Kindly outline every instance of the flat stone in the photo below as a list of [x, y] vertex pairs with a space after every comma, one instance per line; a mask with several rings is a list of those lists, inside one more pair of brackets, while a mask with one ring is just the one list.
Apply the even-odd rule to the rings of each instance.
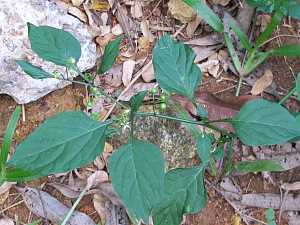
[[0, 94], [6, 94], [12, 96], [17, 103], [22, 104], [28, 103], [36, 100], [57, 89], [63, 88], [71, 82], [63, 82], [56, 79], [50, 79], [36, 80], [25, 74], [15, 63], [15, 59], [24, 59], [29, 61], [35, 65], [41, 67], [47, 71], [51, 72], [56, 71], [64, 73], [65, 69], [52, 63], [46, 62], [41, 59], [31, 50], [27, 32], [27, 21], [37, 26], [46, 25], [61, 28], [71, 33], [81, 42], [82, 54], [78, 64], [79, 70], [84, 71], [91, 68], [95, 65], [97, 56], [95, 43], [93, 42], [92, 37], [88, 31], [86, 26], [76, 18], [67, 14], [65, 10], [58, 7], [54, 2], [46, 0], [24, 0], [18, 1], [0, 0], [1, 9], [0, 10]]

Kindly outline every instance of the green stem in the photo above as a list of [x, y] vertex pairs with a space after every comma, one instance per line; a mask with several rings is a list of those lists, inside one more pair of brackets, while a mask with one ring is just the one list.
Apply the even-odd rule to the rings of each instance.
[[285, 101], [293, 95], [296, 91], [296, 86], [288, 92], [288, 94], [281, 99], [278, 104], [282, 105]]
[[231, 120], [227, 118], [225, 119], [210, 121], [196, 121], [179, 118], [171, 116], [159, 114], [149, 113], [138, 112], [134, 115], [145, 117], [154, 117], [166, 119], [180, 122], [199, 125], [205, 126], [209, 128], [230, 136], [232, 136], [232, 135], [223, 129], [221, 129], [215, 126], [210, 124], [210, 123], [223, 122], [228, 122]]
[[85, 187], [83, 191], [80, 194], [76, 200], [72, 207], [69, 211], [61, 224], [62, 225], [66, 225], [68, 221], [72, 215], [76, 208], [79, 203], [89, 189], [88, 187]]
[[235, 96], [239, 96], [242, 83], [244, 78], [243, 75], [240, 75], [238, 84], [237, 89], [235, 95]]

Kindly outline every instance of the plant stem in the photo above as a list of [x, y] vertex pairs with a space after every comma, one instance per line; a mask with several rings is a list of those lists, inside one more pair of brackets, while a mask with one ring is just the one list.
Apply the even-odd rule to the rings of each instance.
[[196, 121], [179, 118], [171, 116], [159, 114], [150, 113], [136, 112], [135, 115], [145, 117], [154, 117], [166, 119], [180, 122], [199, 125], [205, 126], [209, 128], [230, 136], [232, 136], [231, 134], [226, 131], [215, 126], [210, 124], [210, 123], [221, 122], [228, 122], [231, 120], [229, 119], [224, 119], [212, 121]]
[[85, 187], [78, 197], [73, 205], [69, 211], [61, 224], [62, 225], [66, 225], [68, 221], [72, 215], [76, 208], [79, 203], [84, 196], [85, 194], [89, 189], [88, 187]]
[[288, 94], [281, 99], [278, 104], [282, 105], [285, 101], [293, 95], [296, 91], [296, 86], [288, 92]]
[[239, 96], [240, 91], [243, 80], [243, 76], [241, 75], [240, 75], [238, 84], [237, 89], [235, 95], [235, 96]]

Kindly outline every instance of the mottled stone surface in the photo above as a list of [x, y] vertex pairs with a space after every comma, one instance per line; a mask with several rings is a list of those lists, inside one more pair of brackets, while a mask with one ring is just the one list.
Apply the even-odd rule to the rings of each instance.
[[[140, 139], [145, 140], [158, 145], [162, 152], [164, 156], [166, 162], [166, 166], [168, 169], [175, 168], [181, 168], [190, 167], [195, 164], [196, 151], [195, 141], [193, 139], [192, 135], [188, 129], [182, 124], [174, 121], [152, 117], [137, 117], [135, 120], [135, 137]], [[121, 136], [117, 136], [113, 141], [114, 147], [118, 147], [127, 141], [128, 133], [129, 130], [125, 130]], [[146, 111], [151, 112], [152, 107], [142, 106], [142, 111]], [[173, 114], [170, 110], [167, 115]]]
[[26, 59], [35, 65], [39, 66], [48, 71], [56, 71], [64, 72], [64, 68], [57, 66], [52, 63], [45, 62], [37, 57], [30, 48], [30, 43], [27, 36], [27, 27], [26, 23], [30, 22], [36, 25], [46, 25], [61, 28], [72, 33], [81, 43], [82, 53], [81, 57], [78, 63], [80, 70], [84, 71], [94, 66], [96, 61], [96, 47], [85, 25], [81, 23], [78, 19], [67, 14], [67, 12], [59, 8], [52, 1], [44, 0], [22, 0], [18, 1], [4, 0], [0, 0], [0, 78], [0, 94], [7, 94], [13, 97], [19, 104], [28, 103], [36, 100], [54, 90], [65, 87], [69, 83], [52, 79], [36, 80], [27, 75], [25, 75], [15, 63], [15, 59]]

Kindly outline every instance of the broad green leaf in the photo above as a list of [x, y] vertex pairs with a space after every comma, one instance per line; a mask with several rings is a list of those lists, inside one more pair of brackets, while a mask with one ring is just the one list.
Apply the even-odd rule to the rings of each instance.
[[154, 206], [161, 201], [164, 195], [164, 162], [162, 154], [157, 146], [148, 142], [133, 139], [126, 144], [120, 147], [117, 151], [113, 153], [109, 160], [109, 171], [114, 189], [118, 194], [131, 214], [136, 218], [141, 219], [147, 224], [149, 217]]
[[238, 162], [235, 167], [236, 171], [241, 173], [245, 173], [269, 171], [272, 172], [281, 171], [283, 170], [282, 166], [278, 163], [274, 161], [270, 160], [256, 160], [254, 161], [246, 161]]
[[296, 90], [298, 99], [300, 102], [300, 71], [297, 76], [296, 85]]
[[187, 194], [186, 199], [184, 206], [184, 213], [195, 213], [205, 207], [206, 201], [207, 196], [205, 188], [204, 179], [205, 166], [197, 166], [199, 167], [187, 168], [181, 168], [175, 169], [168, 171], [165, 177], [166, 192], [170, 195], [180, 190], [184, 190]]
[[23, 71], [32, 77], [32, 78], [37, 79], [53, 78], [53, 75], [45, 71], [41, 68], [33, 65], [29, 63], [24, 60], [16, 60], [16, 63], [21, 67]]
[[70, 63], [71, 58], [77, 62], [81, 55], [81, 49], [79, 41], [71, 34], [63, 30], [48, 26], [36, 26], [30, 23], [27, 23], [28, 29], [28, 34], [32, 49], [37, 55], [45, 60], [52, 62], [58, 65], [64, 66], [68, 66]]
[[277, 48], [271, 50], [271, 54], [277, 56], [284, 56], [295, 57], [299, 57], [300, 55], [300, 45], [294, 44], [296, 45], [285, 45], [281, 47]]
[[101, 65], [97, 71], [97, 74], [102, 74], [111, 69], [115, 62], [118, 55], [119, 55], [120, 49], [120, 45], [122, 41], [123, 37], [121, 36], [119, 36], [119, 37], [112, 41], [111, 41], [106, 45], [102, 59]]
[[205, 20], [212, 28], [218, 32], [223, 32], [224, 28], [222, 23], [220, 19], [207, 5], [205, 1], [206, 0], [183, 0], [184, 2], [195, 10], [199, 16]]
[[201, 161], [204, 165], [208, 165], [208, 164], [210, 161], [210, 157], [212, 148], [212, 144], [211, 140], [209, 136], [205, 134], [201, 135], [197, 138], [197, 152], [201, 160]]
[[3, 139], [2, 146], [0, 150], [0, 171], [1, 171], [5, 168], [3, 168], [7, 160], [10, 149], [13, 136], [19, 119], [21, 111], [21, 107], [19, 106], [17, 106], [12, 115], [7, 126], [7, 128]]
[[180, 191], [174, 192], [172, 195], [165, 198], [156, 206], [153, 212], [153, 221], [155, 225], [180, 225], [182, 221], [183, 217], [185, 200], [186, 200], [186, 192], [181, 190]]
[[279, 24], [280, 26], [281, 21], [283, 17], [283, 14], [280, 12], [276, 12], [272, 17], [271, 21], [268, 24], [266, 28], [259, 36], [256, 40], [256, 42], [255, 46], [259, 48], [261, 46], [269, 39], [274, 31]]
[[231, 122], [238, 136], [244, 144], [251, 146], [268, 145], [279, 144], [288, 141], [293, 138], [300, 136], [300, 126], [296, 123], [296, 119], [283, 107], [279, 104], [271, 102], [261, 99], [250, 101], [243, 106], [238, 114], [233, 118]]
[[267, 225], [276, 225], [275, 218], [275, 214], [274, 209], [270, 208], [268, 208], [265, 212], [266, 217], [267, 221]]
[[178, 42], [174, 41], [169, 35], [165, 35], [158, 41], [153, 51], [153, 62], [155, 73], [156, 78], [160, 86], [164, 89], [170, 92], [174, 92], [181, 95], [188, 97], [190, 99], [194, 99], [194, 92], [198, 85], [202, 77], [202, 73], [196, 64], [194, 64], [195, 54], [192, 49], [188, 46]]
[[69, 111], [57, 114], [57, 115], [48, 119], [23, 141], [17, 146], [16, 151], [11, 160], [8, 162], [10, 166], [26, 171], [39, 171], [39, 176], [45, 176], [51, 174], [69, 171], [87, 164], [94, 160], [96, 156], [102, 153], [105, 141], [105, 132], [108, 122], [100, 123], [91, 119], [82, 112]]
[[133, 112], [137, 112], [139, 108], [143, 102], [144, 99], [147, 94], [148, 91], [146, 90], [147, 91], [142, 91], [133, 96], [130, 100], [131, 109]]

